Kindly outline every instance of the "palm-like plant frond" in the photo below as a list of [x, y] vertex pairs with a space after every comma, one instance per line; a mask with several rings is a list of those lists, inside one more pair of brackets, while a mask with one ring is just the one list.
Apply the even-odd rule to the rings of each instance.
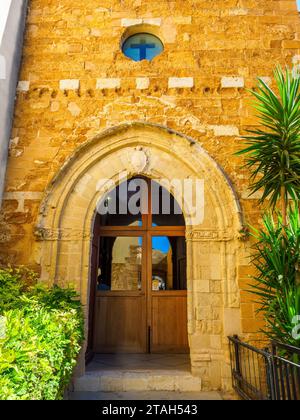
[[251, 171], [251, 194], [262, 189], [261, 203], [269, 198], [273, 209], [280, 198], [285, 201], [281, 204], [286, 207], [289, 195], [294, 200], [300, 199], [300, 81], [299, 77], [294, 77], [292, 72], [288, 70], [284, 72], [279, 67], [275, 71], [276, 84], [279, 92], [278, 96], [263, 79], [259, 79], [258, 89], [252, 93], [256, 99], [254, 107], [257, 111], [259, 120], [263, 128], [255, 130], [248, 130], [249, 136], [243, 137], [247, 146], [236, 155], [246, 155], [246, 165]]
[[250, 291], [257, 297], [256, 302], [259, 306], [259, 312], [263, 313], [266, 323], [266, 327], [263, 332], [269, 337], [294, 346], [300, 346], [300, 340], [295, 339], [292, 334], [294, 326], [293, 321], [295, 317], [300, 315], [300, 286], [297, 281], [297, 268], [300, 257], [300, 221], [298, 207], [293, 210], [289, 210], [288, 224], [283, 226], [282, 216], [278, 215], [276, 222], [271, 215], [264, 216], [264, 230], [254, 230], [253, 235], [257, 241], [253, 261], [257, 273], [251, 286]]

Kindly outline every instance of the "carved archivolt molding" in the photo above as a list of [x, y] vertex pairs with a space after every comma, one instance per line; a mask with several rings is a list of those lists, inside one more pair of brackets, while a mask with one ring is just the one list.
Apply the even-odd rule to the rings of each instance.
[[197, 242], [208, 241], [229, 241], [233, 239], [233, 235], [225, 231], [216, 230], [208, 229], [196, 229], [194, 230], [188, 230], [186, 234], [186, 237], [187, 241]]
[[36, 227], [34, 233], [37, 241], [56, 241], [63, 240], [70, 241], [79, 240], [79, 241], [83, 240], [87, 240], [91, 239], [91, 234], [84, 231], [80, 229], [49, 229], [41, 227]]
[[[51, 229], [40, 227], [36, 227], [34, 233], [37, 241], [47, 241], [70, 240], [83, 240], [91, 238], [91, 234], [84, 231], [80, 229]], [[198, 229], [196, 230], [191, 230], [186, 232], [186, 237], [187, 241], [197, 242], [208, 241], [229, 241], [235, 238], [227, 232], [215, 230], [203, 229]]]

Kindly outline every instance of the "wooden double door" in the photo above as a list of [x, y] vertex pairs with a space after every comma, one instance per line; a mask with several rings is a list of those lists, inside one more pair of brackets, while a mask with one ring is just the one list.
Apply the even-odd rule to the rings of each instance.
[[89, 344], [93, 351], [99, 353], [188, 353], [187, 312], [186, 246], [185, 235], [185, 228], [183, 216], [174, 215], [164, 216], [153, 216], [150, 210], [147, 214], [142, 214], [125, 221], [123, 217], [116, 217], [105, 220], [97, 218], [94, 232], [90, 316], [90, 331]]

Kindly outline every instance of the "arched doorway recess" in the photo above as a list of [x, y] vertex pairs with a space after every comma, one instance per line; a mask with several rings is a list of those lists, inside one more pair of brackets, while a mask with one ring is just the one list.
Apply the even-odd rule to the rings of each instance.
[[[110, 129], [89, 140], [74, 153], [61, 169], [49, 186], [42, 203], [36, 229], [36, 256], [42, 266], [42, 282], [64, 284], [74, 284], [80, 294], [82, 302], [86, 309], [86, 338], [88, 334], [88, 312], [90, 295], [92, 246], [97, 204], [110, 188], [111, 183], [118, 185], [122, 180], [122, 174], [126, 173], [127, 177], [144, 176], [150, 179], [183, 180], [203, 180], [204, 201], [200, 221], [195, 224], [186, 216], [186, 237], [188, 329], [188, 336], [192, 369], [193, 373], [200, 376], [207, 384], [217, 387], [230, 380], [227, 339], [227, 335], [241, 332], [240, 297], [237, 275], [237, 268], [243, 251], [239, 236], [239, 232], [242, 228], [240, 207], [235, 193], [225, 173], [203, 148], [190, 138], [173, 131], [165, 127], [137, 122], [123, 125]], [[84, 361], [85, 347], [78, 373], [84, 373], [85, 365]], [[107, 179], [107, 184], [99, 183], [99, 179]]]

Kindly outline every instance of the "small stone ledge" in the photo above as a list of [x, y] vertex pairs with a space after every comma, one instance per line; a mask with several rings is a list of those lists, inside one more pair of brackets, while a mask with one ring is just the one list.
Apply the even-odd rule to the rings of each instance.
[[238, 127], [229, 125], [214, 125], [209, 127], [214, 131], [214, 135], [218, 137], [223, 137], [227, 136], [230, 137], [234, 137], [239, 136], [239, 131]]
[[117, 89], [121, 87], [121, 79], [119, 78], [98, 78], [96, 84], [96, 89]]
[[193, 88], [194, 86], [194, 78], [192, 77], [180, 77], [182, 78], [174, 77], [170, 77], [168, 81], [168, 86], [170, 89], [175, 88]]
[[17, 91], [20, 92], [25, 92], [29, 91], [30, 87], [30, 81], [19, 81], [17, 87]]
[[147, 77], [138, 77], [140, 78], [136, 78], [136, 87], [139, 91], [140, 90], [148, 89], [150, 85], [150, 79]]
[[221, 84], [222, 88], [243, 88], [245, 85], [244, 77], [233, 77], [223, 76], [221, 80]]
[[64, 80], [60, 80], [59, 86], [61, 90], [78, 90], [80, 87], [80, 81], [77, 79], [66, 79]]

